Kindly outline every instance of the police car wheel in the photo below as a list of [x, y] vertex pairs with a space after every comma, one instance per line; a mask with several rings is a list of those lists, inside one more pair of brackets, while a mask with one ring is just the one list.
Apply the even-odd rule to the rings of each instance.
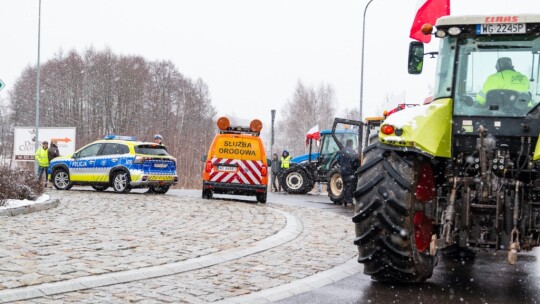
[[69, 175], [64, 169], [57, 169], [59, 170], [55, 170], [52, 174], [52, 179], [54, 187], [58, 190], [69, 190], [72, 186], [72, 184], [70, 180]]
[[108, 186], [102, 185], [93, 185], [92, 188], [97, 191], [99, 192], [104, 191], [108, 188]]
[[129, 184], [129, 177], [127, 173], [123, 171], [121, 171], [115, 173], [113, 179], [113, 187], [115, 192], [122, 193], [128, 193], [132, 190]]
[[153, 187], [153, 193], [156, 194], [164, 194], [168, 192], [169, 188], [169, 186], [161, 186], [157, 187]]

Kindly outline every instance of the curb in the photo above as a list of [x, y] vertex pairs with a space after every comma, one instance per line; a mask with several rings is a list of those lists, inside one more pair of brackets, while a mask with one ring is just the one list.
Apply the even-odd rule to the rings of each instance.
[[42, 203], [38, 203], [30, 205], [11, 208], [0, 210], [0, 216], [15, 216], [25, 214], [51, 209], [57, 207], [60, 203], [58, 199], [49, 199], [49, 200]]
[[277, 301], [304, 293], [309, 292], [353, 275], [362, 271], [363, 271], [363, 265], [359, 264], [356, 256], [346, 262], [332, 268], [298, 280], [282, 285], [252, 293], [235, 297], [227, 298], [215, 303], [224, 304], [259, 303], [269, 303]]
[[276, 209], [272, 208], [272, 210], [285, 216], [287, 223], [283, 230], [262, 240], [260, 240], [247, 247], [240, 247], [222, 251], [216, 253], [179, 262], [109, 273], [76, 278], [50, 283], [46, 283], [24, 287], [0, 290], [0, 303], [26, 300], [94, 288], [133, 282], [143, 280], [169, 276], [204, 268], [231, 261], [276, 247], [291, 241], [298, 237], [303, 230], [303, 225], [300, 219], [289, 213]]

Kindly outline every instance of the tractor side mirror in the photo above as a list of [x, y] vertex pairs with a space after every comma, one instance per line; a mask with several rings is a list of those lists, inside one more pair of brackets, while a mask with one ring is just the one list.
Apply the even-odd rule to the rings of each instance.
[[408, 65], [408, 73], [411, 74], [421, 74], [423, 66], [424, 54], [424, 44], [421, 42], [416, 41], [412, 41], [409, 46]]
[[272, 166], [272, 160], [267, 158], [267, 166], [270, 167]]
[[204, 153], [201, 157], [201, 162], [205, 162], [207, 158], [207, 155], [205, 154]]

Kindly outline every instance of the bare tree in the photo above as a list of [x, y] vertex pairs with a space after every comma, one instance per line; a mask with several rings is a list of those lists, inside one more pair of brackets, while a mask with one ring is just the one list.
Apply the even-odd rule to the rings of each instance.
[[[43, 64], [41, 74], [40, 125], [44, 127], [60, 127], [75, 126], [77, 130], [76, 144], [80, 147], [109, 134], [135, 135], [142, 140], [150, 140], [153, 134], [159, 133], [163, 135], [170, 152], [177, 160], [181, 187], [200, 187], [201, 155], [205, 153], [215, 133], [214, 117], [216, 112], [212, 105], [208, 88], [202, 79], [192, 80], [182, 75], [170, 61], [151, 62], [139, 56], [118, 56], [109, 49], [99, 52], [90, 47], [81, 55], [74, 50], [67, 53], [60, 51], [50, 60]], [[4, 141], [6, 121], [12, 121], [17, 126], [34, 126], [35, 108], [35, 87], [36, 67], [27, 67], [22, 73], [9, 95], [9, 102], [13, 112], [8, 116], [0, 113], [0, 138]], [[0, 153], [4, 153], [4, 149], [0, 146]]]
[[317, 124], [320, 129], [330, 128], [332, 124], [335, 114], [335, 103], [336, 103], [334, 90], [329, 84], [322, 84], [316, 89], [311, 87], [307, 87], [299, 80], [292, 98], [281, 111], [283, 119], [277, 123], [277, 147], [287, 148], [292, 155], [299, 155], [307, 152], [305, 142], [306, 132]]

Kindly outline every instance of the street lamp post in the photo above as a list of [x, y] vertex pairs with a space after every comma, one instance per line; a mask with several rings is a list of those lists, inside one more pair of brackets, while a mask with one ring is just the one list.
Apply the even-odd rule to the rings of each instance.
[[[35, 113], [36, 111], [35, 122], [35, 148], [36, 152], [39, 147], [39, 115], [40, 93], [40, 34], [41, 12], [41, 0], [39, 0], [38, 24], [38, 41], [37, 64], [37, 73], [36, 96], [36, 108]], [[38, 165], [35, 161], [35, 169], [36, 177], [38, 170]]]
[[360, 121], [364, 120], [363, 119], [363, 93], [364, 71], [364, 64], [365, 42], [365, 32], [366, 16], [367, 10], [369, 6], [372, 2], [374, 0], [370, 0], [365, 7], [363, 15], [362, 39], [362, 43], [361, 50], [362, 48], [361, 61], [361, 70], [360, 91], [360, 100], [359, 111]]
[[274, 129], [274, 123], [275, 119], [276, 111], [277, 110], [273, 109], [271, 111], [271, 157], [273, 157], [274, 150], [273, 149], [275, 136]]

